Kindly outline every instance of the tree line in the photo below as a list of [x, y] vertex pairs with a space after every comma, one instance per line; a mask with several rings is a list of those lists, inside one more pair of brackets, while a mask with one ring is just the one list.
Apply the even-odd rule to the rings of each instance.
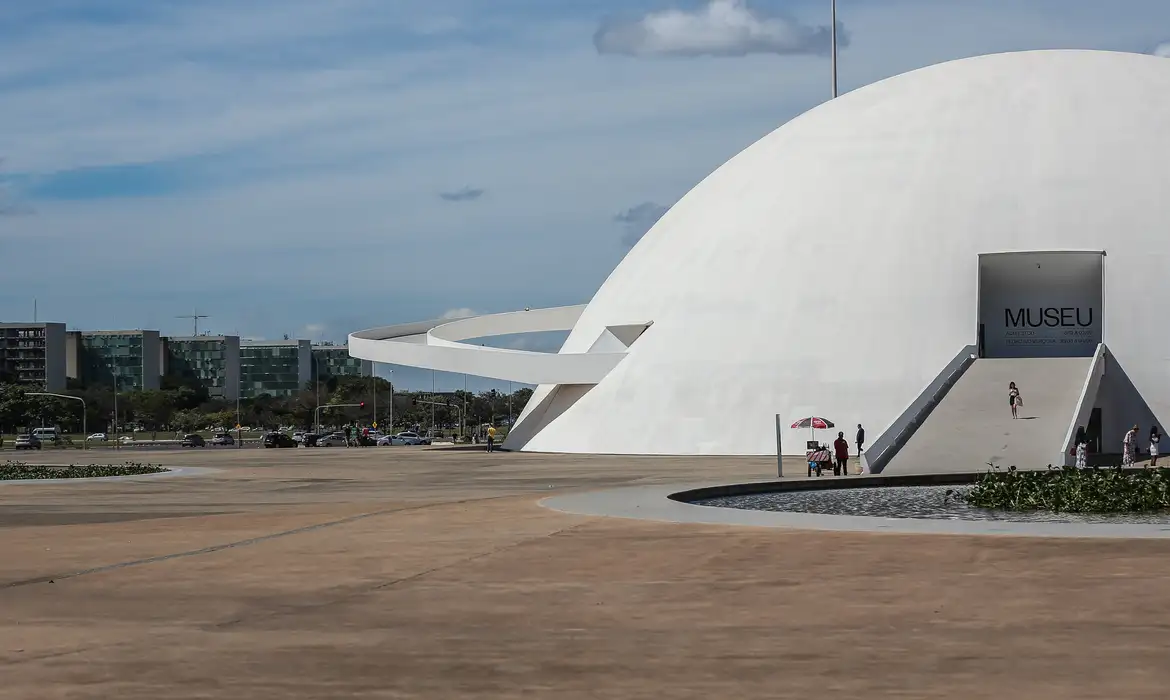
[[[391, 386], [385, 379], [346, 377], [323, 380], [315, 387], [311, 381], [294, 396], [276, 397], [265, 395], [239, 401], [239, 423], [246, 427], [272, 429], [279, 427], [311, 428], [319, 404], [321, 422], [327, 429], [353, 423], [364, 427], [376, 421], [379, 428], [456, 431], [463, 422], [470, 430], [478, 424], [506, 425], [510, 416], [517, 417], [533, 392], [525, 387], [510, 395], [493, 390], [477, 393], [458, 391], [434, 395], [427, 392], [393, 392], [393, 427], [389, 426]], [[234, 428], [237, 421], [237, 402], [211, 397], [203, 386], [166, 379], [159, 390], [117, 392], [115, 417], [115, 392], [108, 386], [85, 386], [73, 382], [61, 393], [85, 400], [86, 426], [90, 432], [113, 432], [116, 419], [125, 433], [132, 426], [151, 432], [193, 432], [211, 428]], [[27, 396], [36, 390], [20, 384], [0, 383], [0, 433], [12, 433], [41, 426], [58, 427], [65, 433], [82, 433], [82, 403], [53, 397]], [[364, 406], [329, 408], [340, 404], [364, 404]]]

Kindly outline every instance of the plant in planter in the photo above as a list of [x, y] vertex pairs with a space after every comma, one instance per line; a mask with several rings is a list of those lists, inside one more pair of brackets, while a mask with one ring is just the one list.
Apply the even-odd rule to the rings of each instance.
[[0, 480], [87, 478], [146, 475], [169, 471], [165, 468], [156, 465], [130, 462], [118, 465], [80, 465], [58, 466], [32, 465], [15, 461], [7, 461], [0, 465]]
[[994, 467], [967, 490], [947, 490], [947, 496], [979, 508], [1015, 511], [1043, 511], [1077, 513], [1134, 513], [1170, 510], [1170, 468], [1162, 468], [1127, 471], [1117, 467], [1081, 469], [1070, 467], [1055, 468], [1050, 465], [1046, 471], [1020, 471], [1013, 466], [1004, 471]]

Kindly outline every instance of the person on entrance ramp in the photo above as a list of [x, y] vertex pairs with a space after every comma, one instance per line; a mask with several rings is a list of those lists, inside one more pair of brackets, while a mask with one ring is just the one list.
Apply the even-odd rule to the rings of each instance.
[[1023, 406], [1022, 396], [1014, 381], [1009, 383], [1009, 406], [1010, 406], [1013, 419], [1018, 418], [1018, 408]]

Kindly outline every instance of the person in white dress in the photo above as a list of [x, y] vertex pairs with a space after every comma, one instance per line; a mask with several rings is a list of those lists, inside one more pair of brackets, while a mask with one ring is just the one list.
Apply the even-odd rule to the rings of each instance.
[[1152, 467], [1157, 466], [1157, 461], [1159, 453], [1160, 431], [1156, 425], [1151, 427], [1149, 440], [1150, 466]]
[[1123, 440], [1123, 444], [1122, 467], [1132, 467], [1134, 463], [1134, 459], [1137, 437], [1139, 426], [1135, 424], [1126, 434]]

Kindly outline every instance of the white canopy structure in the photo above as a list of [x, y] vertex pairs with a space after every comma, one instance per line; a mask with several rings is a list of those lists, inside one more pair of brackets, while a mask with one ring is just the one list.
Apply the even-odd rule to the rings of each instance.
[[[1120, 441], [1123, 425], [1170, 414], [1170, 347], [1166, 320], [1170, 295], [1170, 60], [1137, 54], [1061, 50], [990, 55], [936, 65], [869, 85], [817, 107], [784, 125], [731, 159], [682, 198], [627, 255], [587, 305], [365, 331], [350, 335], [351, 354], [361, 358], [540, 384], [504, 447], [536, 451], [635, 454], [776, 454], [775, 417], [826, 416], [847, 430], [864, 423], [872, 443], [903, 431], [946, 371], [960, 371], [966, 352], [981, 357], [1093, 356], [1099, 343], [1107, 345], [1116, 367], [1147, 399], [1107, 408], [1102, 433]], [[459, 340], [509, 332], [572, 329], [560, 353], [539, 354], [463, 345]], [[784, 432], [784, 452], [803, 453], [807, 429]], [[1007, 411], [1007, 386], [996, 387], [997, 410]]]

